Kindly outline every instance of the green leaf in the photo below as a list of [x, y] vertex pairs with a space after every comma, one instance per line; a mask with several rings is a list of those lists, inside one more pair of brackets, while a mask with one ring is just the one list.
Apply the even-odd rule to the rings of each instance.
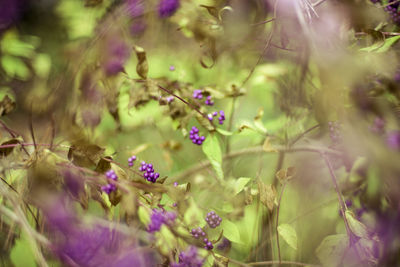
[[227, 131], [220, 128], [217, 128], [216, 131], [222, 135], [226, 136], [230, 136], [233, 135], [233, 132]]
[[234, 193], [235, 195], [241, 192], [249, 181], [252, 179], [250, 178], [240, 177], [242, 178], [240, 178], [235, 181], [234, 188], [235, 193]]
[[321, 243], [316, 250], [316, 254], [323, 266], [340, 266], [343, 256], [347, 249], [349, 244], [347, 235], [343, 234], [339, 234], [337, 235], [332, 235], [325, 237]]
[[22, 236], [19, 240], [17, 240], [15, 244], [10, 253], [10, 258], [15, 267], [30, 267], [37, 266], [35, 262], [35, 258], [32, 250], [28, 240], [26, 239]]
[[232, 242], [241, 243], [240, 233], [239, 232], [238, 228], [235, 223], [232, 222], [226, 219], [223, 219], [221, 225], [221, 226], [224, 231], [224, 236]]
[[353, 213], [349, 211], [346, 211], [345, 214], [347, 220], [349, 225], [350, 229], [356, 236], [364, 238], [368, 238], [368, 232], [367, 227], [355, 218]]
[[381, 53], [388, 51], [392, 45], [396, 43], [400, 38], [400, 36], [394, 36], [396, 37], [386, 38], [384, 44], [379, 48], [374, 52]]
[[282, 224], [278, 226], [278, 232], [280, 236], [284, 239], [289, 246], [296, 250], [297, 250], [297, 235], [295, 230], [291, 225], [287, 224]]
[[218, 178], [221, 180], [223, 179], [222, 160], [222, 155], [221, 150], [217, 136], [213, 134], [209, 134], [209, 135], [204, 142], [202, 146], [203, 150], [203, 151], [209, 160], [214, 169], [216, 173]]
[[29, 78], [30, 72], [28, 68], [24, 62], [19, 58], [7, 55], [4, 55], [1, 59], [1, 63], [2, 67], [9, 77], [13, 78], [16, 77], [25, 80]]

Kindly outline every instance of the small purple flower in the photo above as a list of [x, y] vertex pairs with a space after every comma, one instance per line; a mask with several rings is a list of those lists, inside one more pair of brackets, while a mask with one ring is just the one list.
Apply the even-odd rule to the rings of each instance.
[[166, 97], [167, 104], [168, 103], [170, 103], [174, 101], [174, 97], [173, 96], [170, 96]]
[[387, 145], [392, 149], [399, 150], [400, 148], [400, 131], [393, 131], [388, 133], [386, 140]]
[[43, 213], [46, 224], [51, 231], [50, 236], [52, 248], [52, 252], [64, 263], [63, 266], [84, 266], [88, 267], [109, 266], [127, 267], [132, 266], [155, 266], [154, 262], [147, 262], [150, 258], [145, 257], [144, 253], [137, 244], [132, 236], [128, 236], [118, 231], [111, 225], [107, 227], [96, 224], [86, 225], [78, 216], [76, 211], [72, 208], [73, 206], [68, 197], [64, 196], [56, 200], [43, 206]]
[[385, 122], [382, 118], [378, 117], [376, 117], [373, 123], [374, 124], [370, 126], [370, 130], [374, 133], [379, 134], [383, 134], [385, 131]]
[[199, 267], [203, 266], [204, 261], [205, 260], [200, 257], [199, 257], [197, 249], [195, 246], [191, 246], [185, 251], [180, 253], [179, 256], [179, 263], [173, 263], [172, 262], [171, 267]]
[[171, 65], [169, 68], [170, 71], [175, 71], [175, 66]]
[[105, 63], [104, 68], [105, 73], [109, 76], [115, 75], [124, 70], [123, 66], [128, 58], [129, 58], [130, 52], [130, 51], [128, 47], [124, 42], [120, 41], [118, 42], [110, 41], [109, 48], [107, 52], [107, 58]]
[[205, 99], [205, 104], [210, 106], [214, 105], [214, 101], [213, 101], [211, 96], [207, 96], [206, 101]]
[[203, 91], [200, 89], [196, 89], [198, 90], [194, 90], [193, 93], [193, 98], [198, 99], [199, 99], [199, 100], [203, 98], [203, 93], [202, 95]]
[[164, 210], [157, 209], [153, 209], [153, 211], [151, 217], [151, 221], [149, 225], [148, 226], [148, 231], [151, 233], [159, 231], [162, 225], [164, 224], [168, 225], [172, 225], [175, 220], [177, 216], [175, 212], [168, 212]]
[[158, 5], [158, 13], [161, 18], [164, 18], [172, 16], [178, 9], [180, 5], [180, 1], [178, 0], [160, 0], [159, 4]]
[[136, 17], [143, 15], [144, 11], [144, 4], [142, 0], [126, 0], [127, 10], [127, 11], [131, 17], [135, 18]]
[[141, 36], [139, 35], [143, 34], [147, 27], [147, 24], [142, 19], [138, 19], [133, 22], [130, 27], [130, 32], [132, 36]]

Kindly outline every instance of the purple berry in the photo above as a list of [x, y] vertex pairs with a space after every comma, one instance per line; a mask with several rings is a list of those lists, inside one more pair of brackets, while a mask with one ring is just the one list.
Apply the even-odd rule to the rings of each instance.
[[222, 220], [214, 211], [212, 211], [208, 213], [205, 219], [205, 220], [211, 228], [215, 228], [219, 226]]
[[180, 5], [180, 1], [178, 0], [161, 0], [158, 5], [158, 13], [161, 18], [164, 18], [172, 16], [178, 9]]

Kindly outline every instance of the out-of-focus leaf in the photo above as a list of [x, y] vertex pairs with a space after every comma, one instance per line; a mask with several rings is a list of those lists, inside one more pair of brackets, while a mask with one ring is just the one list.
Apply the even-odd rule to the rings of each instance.
[[[0, 158], [5, 157], [6, 157], [13, 151], [14, 147], [3, 147], [5, 148], [0, 148]], [[13, 145], [17, 144], [21, 142], [19, 139], [15, 138], [8, 141], [2, 143], [1, 146], [6, 145]]]
[[233, 135], [233, 132], [227, 131], [223, 129], [219, 128], [217, 128], [216, 131], [222, 135], [226, 136], [230, 136]]
[[381, 47], [376, 50], [375, 51], [375, 52], [380, 53], [388, 51], [392, 45], [396, 43], [400, 38], [400, 36], [393, 36], [395, 37], [387, 38], [386, 38], [384, 43]]
[[147, 79], [148, 69], [148, 63], [146, 58], [146, 54], [145, 50], [141, 47], [137, 46], [134, 46], [134, 48], [138, 61], [136, 68], [137, 73], [141, 78], [146, 79]]
[[325, 237], [321, 243], [316, 250], [316, 254], [323, 266], [341, 266], [341, 262], [345, 253], [348, 248], [349, 242], [347, 235], [343, 234], [336, 235], [332, 235]]
[[71, 161], [76, 165], [82, 167], [92, 167], [96, 166], [100, 159], [105, 149], [93, 144], [87, 144], [80, 142], [72, 145], [68, 153], [68, 158], [73, 160]]
[[6, 115], [13, 111], [16, 107], [16, 103], [7, 95], [6, 94], [0, 103], [0, 116]]
[[214, 259], [213, 267], [228, 267], [229, 265], [229, 259], [221, 255], [219, 255], [215, 254]]
[[23, 235], [21, 238], [16, 241], [14, 246], [11, 250], [10, 255], [11, 262], [13, 263], [15, 267], [32, 267], [37, 266], [35, 262], [35, 258], [30, 244], [27, 239], [25, 239]]
[[150, 222], [150, 215], [148, 211], [143, 206], [139, 206], [138, 211], [138, 215], [139, 219], [144, 225], [148, 225]]
[[345, 215], [349, 225], [351, 231], [357, 236], [363, 238], [368, 238], [368, 232], [367, 227], [355, 218], [354, 214], [350, 211], [346, 210], [348, 211], [345, 211]]
[[271, 211], [273, 210], [274, 206], [277, 202], [277, 194], [275, 189], [273, 185], [267, 185], [263, 183], [263, 182], [259, 180], [258, 183], [260, 197], [260, 201]]
[[273, 148], [270, 142], [270, 138], [269, 136], [267, 137], [266, 138], [263, 144], [263, 150], [267, 152], [277, 152], [277, 150]]
[[264, 112], [263, 108], [259, 108], [257, 114], [254, 118], [254, 124], [257, 129], [264, 134], [268, 133], [267, 132], [267, 129], [265, 127], [262, 122], [262, 117], [263, 119]]
[[219, 19], [219, 14], [217, 13], [219, 13], [217, 8], [213, 6], [201, 5], [200, 6], [200, 7], [206, 8], [209, 14], [214, 17], [214, 18]]
[[222, 155], [221, 150], [218, 139], [215, 134], [210, 133], [202, 145], [203, 151], [209, 160], [214, 169], [216, 173], [218, 178], [222, 180], [224, 175], [223, 176], [222, 163]]
[[85, 0], [85, 6], [88, 7], [94, 7], [99, 5], [102, 4], [103, 0]]
[[111, 168], [111, 164], [109, 160], [112, 160], [112, 157], [108, 156], [105, 157], [100, 159], [96, 166], [95, 171], [99, 173], [104, 173]]
[[297, 235], [295, 230], [291, 225], [287, 224], [280, 224], [277, 229], [279, 234], [286, 242], [289, 246], [296, 250], [297, 250]]
[[45, 54], [39, 54], [34, 58], [33, 62], [33, 66], [37, 75], [43, 78], [45, 78], [49, 75], [51, 67], [51, 58], [49, 55]]
[[240, 233], [236, 224], [226, 219], [223, 219], [221, 225], [222, 229], [224, 229], [224, 236], [232, 242], [241, 243]]
[[2, 39], [0, 45], [1, 45], [1, 49], [4, 54], [8, 54], [13, 56], [17, 56], [28, 58], [30, 58], [34, 53], [35, 46], [33, 44], [21, 41], [18, 38], [15, 34], [11, 33], [7, 33]]
[[252, 178], [242, 177], [238, 179], [237, 179], [234, 184], [234, 193], [235, 195], [241, 192], [247, 184]]
[[109, 194], [109, 199], [111, 204], [114, 206], [118, 205], [121, 200], [122, 196], [122, 195], [120, 191], [121, 190], [117, 190], [112, 192]]
[[202, 126], [208, 130], [211, 131], [215, 130], [214, 126], [212, 125], [208, 119], [199, 114], [196, 114], [196, 118], [197, 120], [200, 124]]
[[7, 55], [5, 55], [1, 57], [1, 63], [2, 67], [8, 76], [12, 78], [18, 78], [23, 80], [27, 80], [30, 76], [30, 72], [28, 68], [24, 62], [19, 58]]

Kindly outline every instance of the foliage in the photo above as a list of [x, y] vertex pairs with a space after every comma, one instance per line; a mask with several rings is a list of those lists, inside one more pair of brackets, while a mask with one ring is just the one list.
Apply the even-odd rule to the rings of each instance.
[[253, 266], [257, 265], [330, 266], [396, 266], [400, 264], [399, 216], [400, 104], [400, 3], [383, 0], [247, 0], [58, 0], [44, 1], [22, 0], [0, 0], [0, 240], [2, 266]]

